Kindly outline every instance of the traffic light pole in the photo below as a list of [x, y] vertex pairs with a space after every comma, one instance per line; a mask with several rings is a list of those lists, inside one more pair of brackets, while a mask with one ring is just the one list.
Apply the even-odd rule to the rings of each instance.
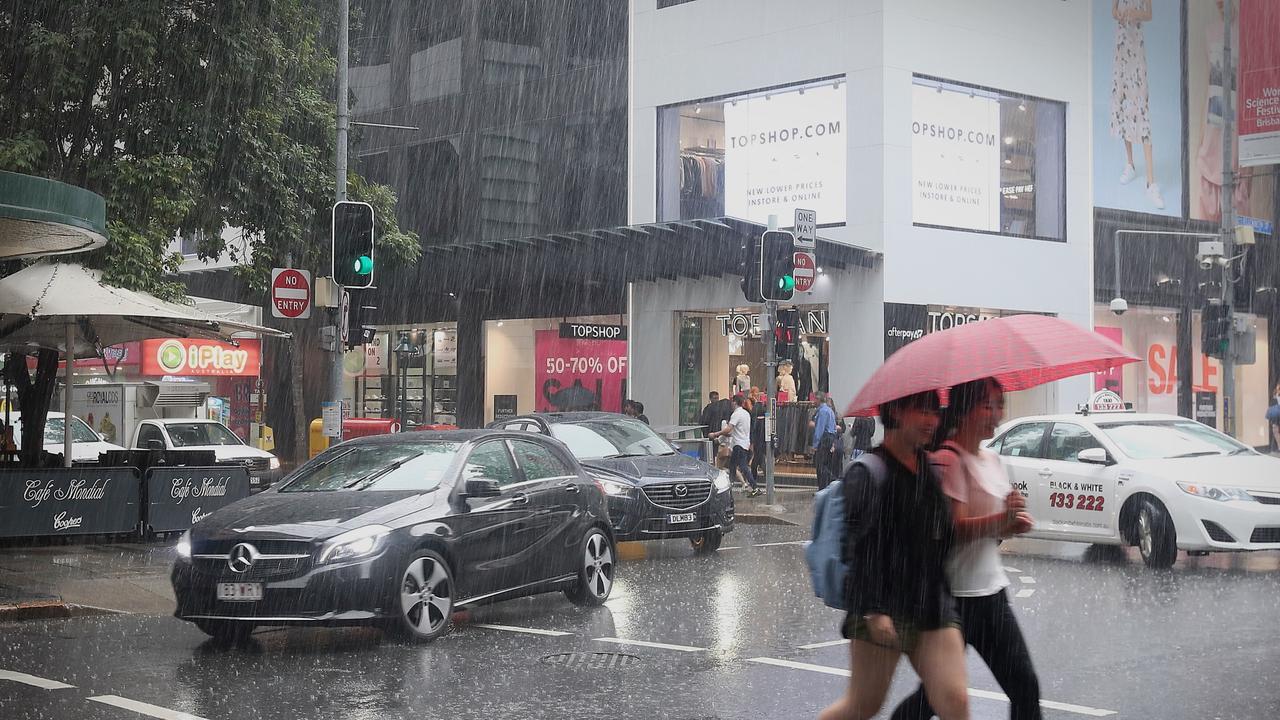
[[[347, 198], [348, 166], [347, 160], [349, 113], [348, 101], [349, 91], [349, 0], [339, 0], [339, 30], [337, 56], [336, 122], [336, 140], [335, 155], [336, 163], [335, 194], [336, 202], [344, 202]], [[346, 290], [338, 285], [339, 299], [330, 310], [335, 340], [328, 384], [328, 399], [337, 406], [339, 415], [338, 438], [340, 442], [343, 392], [343, 363], [346, 345], [340, 341], [342, 296]]]
[[1223, 72], [1223, 123], [1222, 152], [1223, 162], [1221, 196], [1221, 229], [1224, 254], [1222, 292], [1228, 329], [1226, 347], [1222, 360], [1223, 380], [1223, 429], [1229, 436], [1236, 437], [1236, 416], [1234, 404], [1236, 392], [1235, 372], [1236, 348], [1234, 328], [1234, 279], [1235, 226], [1234, 193], [1235, 186], [1234, 159], [1236, 122], [1233, 98], [1236, 73], [1232, 44], [1232, 32], [1234, 21], [1233, 2], [1222, 3], [1224, 18]]
[[776, 347], [774, 336], [777, 320], [777, 312], [778, 302], [768, 300], [764, 305], [764, 326], [762, 336], [765, 345], [767, 374], [766, 383], [767, 400], [765, 422], [765, 470], [766, 504], [775, 505], [774, 467], [775, 463], [774, 448], [774, 433], [777, 403], [776, 399], [777, 387], [776, 368], [777, 364]]

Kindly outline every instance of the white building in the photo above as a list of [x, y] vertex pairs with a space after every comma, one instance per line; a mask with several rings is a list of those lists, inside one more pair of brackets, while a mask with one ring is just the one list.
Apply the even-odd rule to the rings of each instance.
[[[889, 352], [920, 332], [1008, 312], [1047, 312], [1088, 327], [1093, 323], [1092, 270], [1090, 4], [1044, 0], [685, 0], [631, 0], [630, 222], [637, 223], [728, 216], [764, 223], [774, 213], [786, 228], [796, 207], [818, 210], [821, 237], [868, 250], [871, 265], [821, 274], [812, 295], [796, 294], [809, 356], [796, 358], [812, 389], [828, 387], [842, 408]], [[631, 297], [631, 396], [641, 400], [655, 425], [690, 419], [712, 389], [726, 395], [737, 364], [748, 364], [752, 385], [765, 386], [762, 344], [738, 337], [726, 315], [757, 312], [743, 298], [735, 277], [634, 282]], [[1072, 409], [1093, 388], [1089, 378], [1076, 378], [1013, 398], [1011, 413]]]

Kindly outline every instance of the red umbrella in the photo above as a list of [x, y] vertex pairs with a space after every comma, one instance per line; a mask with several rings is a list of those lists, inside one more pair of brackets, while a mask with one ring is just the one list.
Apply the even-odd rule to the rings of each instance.
[[959, 326], [929, 334], [894, 353], [873, 375], [847, 409], [845, 415], [873, 416], [880, 404], [929, 390], [940, 390], [962, 383], [988, 377], [994, 377], [1006, 391], [1022, 390], [1060, 379], [1085, 373], [1102, 371], [1140, 360], [1109, 338], [1059, 318], [1040, 315], [1016, 315]]

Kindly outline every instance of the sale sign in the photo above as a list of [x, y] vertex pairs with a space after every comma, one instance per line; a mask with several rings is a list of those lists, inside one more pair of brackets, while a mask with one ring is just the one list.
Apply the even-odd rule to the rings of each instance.
[[538, 412], [599, 410], [620, 413], [627, 372], [627, 342], [623, 340], [607, 340], [562, 338], [558, 330], [540, 330], [535, 334], [536, 380], [535, 404]]
[[[1104, 371], [1098, 371], [1094, 373], [1095, 377], [1094, 391], [1111, 390], [1121, 397], [1124, 398], [1123, 373], [1123, 366], [1117, 366]], [[1122, 328], [1102, 326], [1095, 326], [1094, 331], [1123, 346], [1124, 334]]]
[[142, 375], [159, 376], [248, 376], [255, 377], [259, 375], [261, 355], [259, 341], [255, 339], [239, 340], [238, 345], [210, 340], [173, 338], [167, 339], [144, 340], [141, 344], [142, 358], [141, 369]]

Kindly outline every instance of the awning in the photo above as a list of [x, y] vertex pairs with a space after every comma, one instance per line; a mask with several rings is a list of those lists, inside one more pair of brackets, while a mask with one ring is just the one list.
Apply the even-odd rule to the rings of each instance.
[[84, 189], [40, 177], [0, 171], [0, 258], [9, 259], [79, 252], [97, 248], [107, 244], [105, 198]]

